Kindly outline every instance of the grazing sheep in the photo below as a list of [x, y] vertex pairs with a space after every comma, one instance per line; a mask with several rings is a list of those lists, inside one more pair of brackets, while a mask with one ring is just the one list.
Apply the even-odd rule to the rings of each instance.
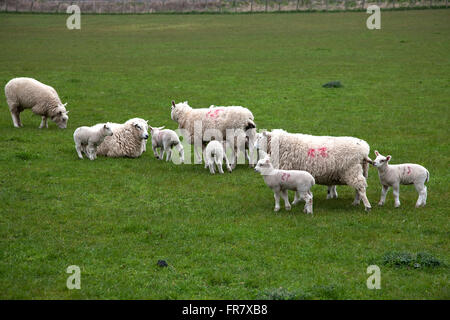
[[[201, 143], [210, 141], [213, 136], [217, 140], [226, 140], [235, 142], [232, 137], [236, 138], [244, 144], [246, 135], [250, 141], [248, 144], [251, 155], [253, 151], [254, 140], [256, 132], [253, 114], [246, 108], [239, 106], [231, 106], [225, 107], [211, 106], [207, 108], [192, 109], [186, 102], [176, 104], [172, 100], [171, 119], [179, 124], [179, 129], [184, 129], [187, 134], [186, 138], [189, 144], [194, 144], [194, 149], [199, 159], [200, 157], [197, 148]], [[234, 146], [233, 151], [233, 159], [236, 159], [234, 152], [241, 150], [240, 146]], [[234, 167], [237, 161], [233, 161]]]
[[209, 167], [210, 173], [215, 174], [214, 165], [215, 163], [219, 171], [222, 175], [224, 172], [222, 166], [222, 162], [224, 159], [228, 171], [232, 173], [232, 168], [230, 164], [226, 155], [223, 143], [218, 141], [214, 140], [209, 142], [204, 151], [205, 168]]
[[[152, 138], [152, 147], [154, 154], [157, 159], [163, 160], [165, 151], [167, 152], [166, 161], [171, 160], [172, 154], [172, 147], [175, 147], [179, 153], [181, 163], [184, 163], [184, 150], [178, 136], [175, 131], [168, 129], [164, 129], [164, 126], [160, 127], [154, 127], [150, 126]], [[160, 154], [158, 154], [157, 148], [161, 148]]]
[[26, 109], [31, 109], [33, 113], [41, 116], [42, 120], [39, 128], [48, 128], [47, 118], [49, 118], [56, 123], [58, 127], [63, 129], [67, 127], [68, 117], [67, 115], [69, 111], [65, 109], [67, 103], [63, 105], [55, 89], [36, 80], [31, 78], [14, 78], [7, 83], [5, 87], [5, 94], [7, 102], [12, 118], [14, 126], [18, 128], [23, 126], [19, 116], [21, 112]]
[[415, 188], [419, 195], [418, 199], [416, 203], [416, 208], [426, 205], [427, 193], [427, 188], [424, 184], [429, 181], [429, 173], [427, 169], [420, 165], [410, 163], [394, 165], [389, 165], [388, 163], [391, 159], [390, 155], [385, 157], [375, 150], [376, 159], [373, 161], [373, 165], [378, 169], [379, 178], [382, 186], [381, 194], [381, 198], [378, 204], [380, 206], [384, 205], [389, 187], [392, 187], [395, 201], [395, 206], [396, 208], [400, 206], [399, 193], [399, 188], [400, 184], [405, 185], [414, 184]]
[[263, 175], [264, 181], [274, 192], [275, 204], [274, 212], [278, 212], [280, 208], [280, 195], [284, 199], [286, 211], [291, 209], [288, 197], [288, 190], [295, 190], [295, 198], [291, 205], [294, 205], [301, 200], [305, 200], [304, 212], [312, 214], [313, 212], [313, 195], [310, 188], [315, 184], [315, 179], [311, 174], [305, 171], [297, 170], [278, 170], [273, 167], [270, 157], [266, 156], [265, 158], [259, 160], [254, 170], [262, 174]]
[[84, 152], [89, 159], [93, 160], [97, 158], [97, 147], [104, 141], [105, 137], [114, 135], [113, 134], [109, 123], [102, 124], [98, 124], [91, 127], [83, 126], [76, 129], [73, 136], [74, 138], [76, 151], [80, 159], [83, 159], [82, 152]]
[[368, 170], [368, 164], [372, 162], [368, 156], [370, 148], [368, 144], [363, 140], [351, 137], [343, 137], [315, 136], [303, 134], [292, 134], [280, 129], [276, 129], [271, 132], [267, 132], [257, 135], [255, 146], [258, 149], [266, 149], [271, 157], [274, 167], [286, 170], [304, 170], [310, 172], [313, 176], [317, 184], [330, 186], [328, 190], [333, 191], [335, 185], [348, 185], [353, 187], [356, 191], [354, 205], [358, 205], [362, 199], [367, 212], [372, 208], [367, 198], [366, 193]]
[[97, 155], [103, 155], [109, 157], [129, 157], [134, 158], [138, 157], [143, 153], [142, 144], [142, 140], [148, 139], [148, 133], [146, 128], [142, 124], [143, 119], [139, 119], [139, 121], [134, 121], [122, 124], [111, 123], [110, 125], [113, 135], [105, 138], [102, 144], [99, 145], [97, 151]]

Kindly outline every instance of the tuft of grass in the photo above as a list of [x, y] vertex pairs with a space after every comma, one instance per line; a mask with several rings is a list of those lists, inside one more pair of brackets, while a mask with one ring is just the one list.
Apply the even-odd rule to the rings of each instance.
[[442, 265], [442, 262], [431, 254], [424, 252], [420, 252], [415, 255], [411, 253], [407, 252], [388, 252], [384, 254], [382, 260], [382, 264], [387, 266], [402, 267], [418, 268], [437, 267]]

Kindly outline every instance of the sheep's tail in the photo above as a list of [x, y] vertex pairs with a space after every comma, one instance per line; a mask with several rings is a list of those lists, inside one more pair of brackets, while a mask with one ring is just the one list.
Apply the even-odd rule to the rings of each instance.
[[373, 164], [372, 158], [371, 160], [367, 155], [363, 160], [363, 165], [362, 163], [363, 169], [363, 174], [366, 179], [368, 178], [369, 164]]
[[428, 170], [426, 170], [427, 174], [427, 176], [425, 182], [429, 182], [430, 175]]

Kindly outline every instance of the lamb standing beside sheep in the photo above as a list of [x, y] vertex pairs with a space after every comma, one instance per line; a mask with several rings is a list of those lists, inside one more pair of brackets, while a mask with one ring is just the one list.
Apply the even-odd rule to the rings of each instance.
[[232, 169], [227, 157], [224, 147], [224, 143], [214, 140], [209, 142], [204, 151], [205, 168], [209, 167], [210, 173], [215, 175], [214, 164], [217, 166], [219, 172], [222, 174], [224, 173], [222, 166], [224, 159], [228, 171], [232, 173]]
[[48, 128], [47, 118], [49, 118], [56, 123], [58, 127], [63, 129], [67, 127], [68, 117], [66, 107], [67, 103], [63, 105], [55, 89], [36, 80], [31, 78], [14, 78], [7, 83], [5, 87], [5, 94], [7, 102], [12, 118], [14, 126], [18, 128], [23, 126], [20, 117], [20, 113], [26, 109], [31, 109], [33, 113], [41, 116], [42, 120], [39, 128]]
[[424, 184], [429, 181], [429, 173], [427, 169], [420, 165], [410, 163], [394, 165], [389, 165], [388, 163], [391, 159], [390, 155], [385, 157], [375, 150], [376, 159], [373, 161], [373, 165], [378, 169], [379, 178], [382, 186], [381, 194], [381, 198], [378, 204], [381, 206], [384, 205], [389, 187], [393, 187], [393, 193], [395, 201], [395, 206], [396, 208], [400, 206], [399, 193], [399, 188], [400, 184], [405, 185], [414, 184], [415, 188], [419, 195], [418, 199], [416, 203], [416, 208], [426, 205], [427, 193], [427, 188]]
[[[246, 135], [250, 140], [248, 144], [250, 149], [250, 154], [253, 155], [253, 151], [254, 139], [256, 135], [256, 126], [254, 122], [254, 117], [249, 109], [238, 106], [233, 106], [223, 107], [211, 106], [207, 108], [192, 109], [186, 102], [176, 104], [172, 100], [171, 119], [179, 124], [179, 129], [186, 129], [188, 143], [193, 144], [198, 143], [209, 142], [205, 137], [205, 132], [209, 132], [210, 135], [214, 136], [216, 140], [226, 140], [235, 142], [232, 137], [227, 137], [227, 133], [234, 132], [234, 138], [240, 135], [244, 144]], [[236, 164], [237, 152], [242, 149], [235, 145], [232, 149], [233, 153], [233, 168]], [[197, 158], [200, 157], [196, 148]], [[196, 127], [200, 125], [201, 129]]]
[[82, 152], [84, 152], [89, 159], [93, 160], [97, 158], [97, 148], [104, 140], [108, 136], [112, 136], [113, 134], [109, 123], [102, 124], [98, 124], [91, 127], [83, 126], [76, 129], [73, 136], [75, 143], [75, 147], [79, 158], [83, 160]]
[[[178, 136], [175, 131], [168, 129], [164, 129], [164, 126], [160, 127], [154, 127], [150, 126], [152, 138], [152, 147], [154, 154], [157, 159], [163, 160], [165, 151], [167, 152], [166, 161], [171, 160], [172, 154], [172, 148], [175, 147], [179, 153], [181, 163], [184, 163], [184, 149], [180, 141]], [[160, 148], [160, 154], [158, 154], [157, 148]]]
[[114, 123], [110, 124], [113, 135], [105, 138], [102, 144], [100, 144], [97, 150], [97, 154], [109, 157], [129, 157], [134, 158], [138, 157], [143, 153], [142, 140], [147, 139], [149, 135], [145, 126], [143, 126], [142, 121], [146, 121], [143, 119], [133, 121], [124, 123], [125, 124], [116, 124]]
[[353, 204], [358, 205], [362, 199], [367, 212], [372, 208], [367, 198], [366, 193], [368, 170], [368, 165], [372, 160], [368, 157], [370, 149], [368, 144], [363, 140], [351, 137], [342, 137], [316, 136], [301, 134], [292, 134], [280, 129], [276, 129], [271, 132], [267, 132], [257, 135], [255, 146], [259, 149], [266, 151], [270, 154], [274, 167], [286, 170], [301, 170], [308, 171], [315, 179], [315, 183], [329, 186], [342, 185], [342, 184], [354, 187], [356, 191], [355, 199]]
[[304, 212], [312, 214], [313, 212], [313, 195], [311, 191], [312, 186], [315, 184], [315, 179], [311, 174], [305, 171], [297, 170], [279, 170], [274, 168], [268, 155], [264, 158], [259, 160], [254, 170], [262, 174], [263, 175], [264, 181], [274, 192], [275, 204], [274, 212], [278, 212], [280, 208], [280, 194], [284, 201], [286, 210], [290, 210], [291, 208], [288, 197], [288, 190], [295, 190], [295, 197], [292, 203], [294, 205], [301, 200], [305, 200]]

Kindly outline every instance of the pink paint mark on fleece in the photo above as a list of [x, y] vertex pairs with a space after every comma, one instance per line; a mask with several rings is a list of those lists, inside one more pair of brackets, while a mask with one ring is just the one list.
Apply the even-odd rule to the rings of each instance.
[[217, 118], [219, 117], [219, 113], [223, 111], [223, 109], [219, 108], [215, 108], [217, 109], [213, 109], [207, 112], [207, 117], [213, 118]]
[[309, 149], [308, 152], [308, 156], [314, 158], [315, 156], [315, 149]]
[[410, 166], [406, 167], [408, 168], [407, 174], [409, 175], [411, 172], [411, 167]]
[[288, 181], [288, 180], [290, 176], [290, 174], [288, 173], [282, 173], [282, 178], [281, 176], [282, 181]]
[[328, 156], [327, 153], [327, 148], [325, 147], [320, 148], [318, 149], [319, 153], [322, 157], [326, 157]]

